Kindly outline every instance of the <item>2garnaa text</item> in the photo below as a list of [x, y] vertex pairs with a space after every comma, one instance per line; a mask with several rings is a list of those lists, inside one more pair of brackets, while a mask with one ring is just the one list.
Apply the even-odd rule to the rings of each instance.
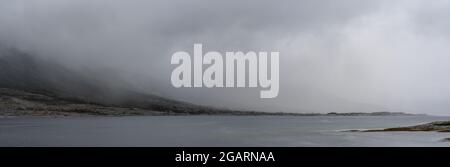
[[220, 152], [217, 154], [211, 153], [190, 153], [183, 151], [181, 152], [176, 154], [175, 157], [175, 161], [178, 162], [199, 162], [203, 164], [207, 164], [209, 161], [228, 162], [275, 162], [275, 158], [273, 153], [271, 152]]

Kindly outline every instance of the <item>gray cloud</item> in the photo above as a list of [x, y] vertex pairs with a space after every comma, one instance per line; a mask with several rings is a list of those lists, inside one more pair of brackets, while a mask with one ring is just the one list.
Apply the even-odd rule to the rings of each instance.
[[[447, 73], [450, 69], [450, 39], [450, 30], [448, 18], [450, 9], [450, 2], [445, 0], [426, 1], [422, 0], [373, 1], [349, 0], [336, 1], [332, 0], [270, 1], [216, 1], [196, 0], [192, 1], [94, 0], [41, 0], [37, 1], [15, 0], [2, 0], [0, 4], [0, 41], [45, 57], [56, 59], [79, 71], [88, 68], [113, 69], [132, 84], [141, 90], [201, 104], [241, 108], [304, 112], [363, 112], [385, 110], [439, 114], [449, 114], [450, 80]], [[280, 51], [281, 56], [280, 96], [276, 99], [260, 100], [257, 89], [176, 89], [170, 86], [170, 73], [174, 67], [170, 65], [171, 55], [177, 51], [192, 51], [193, 43], [203, 43], [205, 50], [230, 51]]]

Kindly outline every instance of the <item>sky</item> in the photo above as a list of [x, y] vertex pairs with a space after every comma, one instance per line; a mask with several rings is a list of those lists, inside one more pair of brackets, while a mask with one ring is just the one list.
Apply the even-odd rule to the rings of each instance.
[[[37, 56], [53, 59], [81, 73], [88, 68], [114, 74], [114, 79], [126, 80], [132, 88], [144, 92], [199, 104], [238, 109], [249, 109], [269, 111], [302, 112], [366, 112], [385, 111], [450, 115], [450, 22], [450, 0], [289, 0], [281, 1], [249, 0], [245, 1], [231, 0], [85, 0], [0, 0], [0, 43], [27, 51]], [[173, 88], [170, 82], [171, 71], [176, 67], [170, 64], [171, 55], [178, 51], [192, 52], [194, 43], [202, 43], [205, 51], [269, 51], [280, 51], [280, 91], [278, 97], [273, 99], [259, 99], [259, 88]]]

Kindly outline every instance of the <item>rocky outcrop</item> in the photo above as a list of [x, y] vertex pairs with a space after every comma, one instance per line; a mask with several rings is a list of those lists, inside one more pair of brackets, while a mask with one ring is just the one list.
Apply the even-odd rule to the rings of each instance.
[[[349, 130], [345, 132], [450, 132], [450, 121], [436, 121], [438, 122], [433, 122], [425, 124], [417, 125], [413, 126], [399, 127], [382, 129], [362, 130]], [[450, 138], [446, 138], [441, 140], [443, 142], [450, 142]]]
[[446, 132], [450, 132], [450, 121], [437, 121], [439, 122], [434, 122], [420, 125], [403, 127], [388, 128], [384, 129], [366, 130], [362, 132], [382, 132], [405, 131], [427, 131]]

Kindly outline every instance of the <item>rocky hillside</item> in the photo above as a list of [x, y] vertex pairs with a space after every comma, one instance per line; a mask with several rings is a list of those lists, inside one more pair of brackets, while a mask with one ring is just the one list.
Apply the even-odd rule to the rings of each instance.
[[201, 106], [169, 99], [153, 95], [138, 92], [119, 86], [112, 86], [94, 76], [95, 77], [89, 77], [73, 71], [58, 63], [47, 59], [41, 59], [36, 56], [31, 55], [12, 48], [0, 48], [0, 115], [44, 115], [48, 114], [53, 115], [64, 115], [69, 113], [84, 114], [119, 115], [119, 114], [132, 115], [158, 115], [162, 113], [167, 114], [205, 114], [226, 112], [230, 111]]
[[0, 88], [0, 115], [5, 116], [58, 116], [81, 115], [109, 115], [113, 116], [134, 115], [165, 115], [168, 113], [162, 112], [135, 108], [117, 107], [107, 106], [99, 104], [89, 103], [85, 103], [78, 101], [74, 101], [61, 99], [45, 95], [5, 88]]

